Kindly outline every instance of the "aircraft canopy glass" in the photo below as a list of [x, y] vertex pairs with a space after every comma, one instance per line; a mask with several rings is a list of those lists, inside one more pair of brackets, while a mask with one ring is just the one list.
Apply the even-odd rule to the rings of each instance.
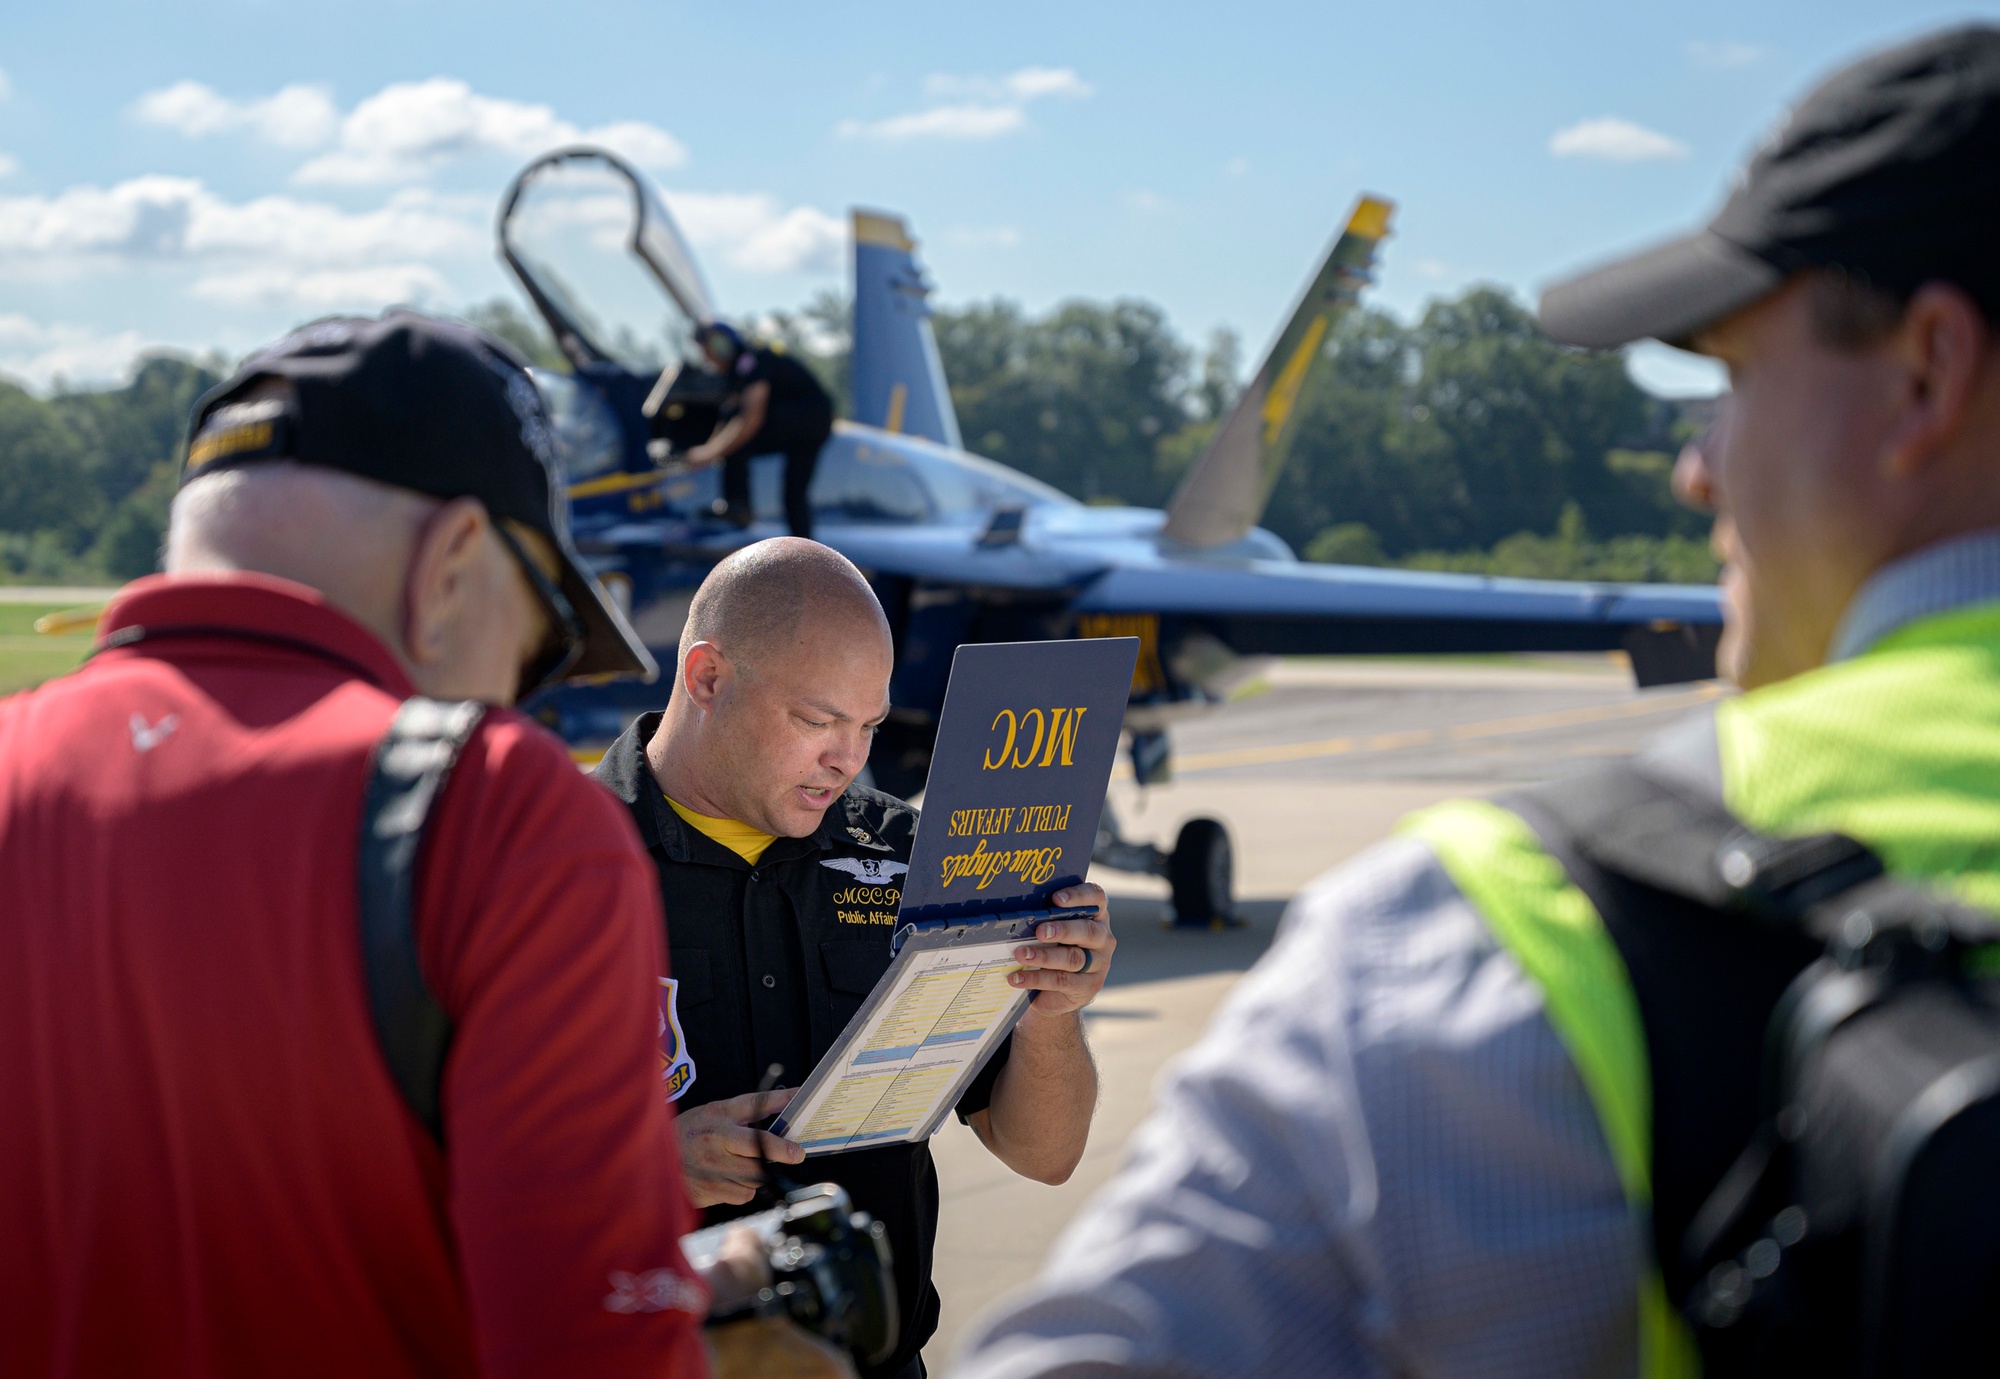
[[1076, 506], [1076, 500], [1035, 478], [971, 454], [941, 455], [920, 452], [912, 457], [941, 515], [947, 516], [984, 515], [1003, 507]]
[[542, 395], [557, 442], [555, 449], [567, 483], [598, 477], [620, 469], [623, 451], [622, 438], [615, 414], [597, 390], [580, 385], [573, 376], [542, 369], [529, 370]]
[[709, 295], [690, 252], [657, 194], [645, 180], [606, 153], [582, 150], [553, 155], [531, 166], [519, 178], [502, 214], [501, 247], [572, 360], [606, 359], [638, 374], [656, 373], [672, 363], [694, 361], [693, 326], [713, 316]]

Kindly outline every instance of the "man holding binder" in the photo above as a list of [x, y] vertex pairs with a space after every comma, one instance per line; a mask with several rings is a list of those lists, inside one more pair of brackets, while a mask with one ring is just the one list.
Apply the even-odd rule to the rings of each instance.
[[[809, 540], [780, 538], [751, 545], [718, 565], [697, 593], [681, 640], [679, 670], [667, 710], [641, 717], [609, 750], [596, 775], [628, 804], [661, 878], [674, 983], [667, 1003], [679, 1060], [670, 1073], [690, 1191], [711, 1222], [742, 1214], [762, 1177], [761, 1156], [784, 1166], [803, 1162], [800, 1146], [754, 1127], [789, 1102], [789, 1093], [754, 1095], [770, 1066], [780, 1066], [782, 1086], [799, 1086], [891, 963], [891, 939], [918, 814], [896, 798], [853, 784], [887, 709], [893, 650], [887, 623], [868, 583], [842, 555]], [[1102, 889], [1082, 883], [1052, 896], [1053, 905], [1096, 909], [1096, 916], [1049, 923], [1015, 955], [1025, 968], [1012, 981], [1036, 995], [1013, 1035], [960, 1098], [956, 1110], [994, 1154], [1015, 1171], [1048, 1184], [1065, 1181], [1081, 1157], [1098, 1088], [1079, 1013], [1103, 986], [1114, 946]], [[897, 1353], [868, 1378], [923, 1374], [919, 1351], [937, 1325], [938, 1299], [929, 1277], [938, 1206], [936, 1177], [927, 1146], [917, 1142], [817, 1159], [811, 1178], [831, 1177], [890, 1230], [903, 1330]]]

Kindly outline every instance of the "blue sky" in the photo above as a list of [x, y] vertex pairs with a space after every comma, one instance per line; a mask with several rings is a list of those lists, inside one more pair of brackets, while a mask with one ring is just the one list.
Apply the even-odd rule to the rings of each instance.
[[[683, 221], [725, 310], [743, 317], [846, 283], [846, 208], [859, 203], [908, 215], [944, 302], [1005, 295], [1039, 311], [1068, 296], [1151, 298], [1194, 340], [1226, 324], [1256, 353], [1356, 194], [1373, 190], [1401, 204], [1373, 300], [1409, 317], [1431, 297], [1490, 280], [1524, 294], [1566, 271], [1699, 220], [1781, 108], [1819, 74], [1870, 46], [1979, 12], [1917, 0], [1776, 0], [1772, 3], [1232, 3], [813, 4], [580, 0], [538, 5], [437, 0], [180, 0], [175, 5], [73, 1], [11, 8], [0, 47], [0, 372], [37, 386], [117, 377], [144, 348], [241, 351], [310, 316], [404, 300], [449, 310], [513, 291], [492, 256], [492, 211], [509, 177], [535, 150], [579, 137], [600, 137], [648, 164]], [[1655, 385], [1699, 389], [1708, 377], [1656, 352], [1634, 368]]]

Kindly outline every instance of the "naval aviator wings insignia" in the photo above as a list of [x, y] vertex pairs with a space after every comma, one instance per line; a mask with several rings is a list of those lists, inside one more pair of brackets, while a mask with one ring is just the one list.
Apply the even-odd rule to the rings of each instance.
[[820, 864], [825, 867], [845, 873], [864, 883], [879, 885], [890, 883], [907, 872], [907, 864], [889, 859], [867, 858], [834, 857], [822, 859]]

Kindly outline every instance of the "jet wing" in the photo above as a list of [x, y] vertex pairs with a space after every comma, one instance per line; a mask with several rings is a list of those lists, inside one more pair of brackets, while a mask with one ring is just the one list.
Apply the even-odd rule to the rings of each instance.
[[1199, 621], [1239, 654], [1436, 654], [1523, 651], [1628, 650], [1642, 684], [1708, 677], [1722, 618], [1719, 591], [1712, 586], [1601, 584], [1517, 579], [1256, 560], [1229, 567], [1165, 560], [1157, 565], [1114, 567], [1089, 582], [1074, 602], [1077, 611], [1149, 614]]
[[967, 530], [921, 525], [898, 528], [881, 526], [836, 527], [830, 525], [815, 531], [816, 538], [836, 549], [867, 571], [927, 581], [1066, 598], [1106, 572], [1105, 559], [1074, 552], [1039, 550], [1018, 545], [983, 550]]
[[1065, 602], [1076, 613], [1131, 613], [1201, 627], [1240, 655], [1345, 654], [1439, 654], [1626, 650], [1641, 685], [1710, 678], [1723, 614], [1715, 586], [1560, 582], [1267, 560], [1232, 561], [1160, 558], [1146, 541], [1109, 535], [1093, 542], [981, 548], [967, 531], [913, 526], [830, 528], [822, 537], [864, 568], [891, 575]]

